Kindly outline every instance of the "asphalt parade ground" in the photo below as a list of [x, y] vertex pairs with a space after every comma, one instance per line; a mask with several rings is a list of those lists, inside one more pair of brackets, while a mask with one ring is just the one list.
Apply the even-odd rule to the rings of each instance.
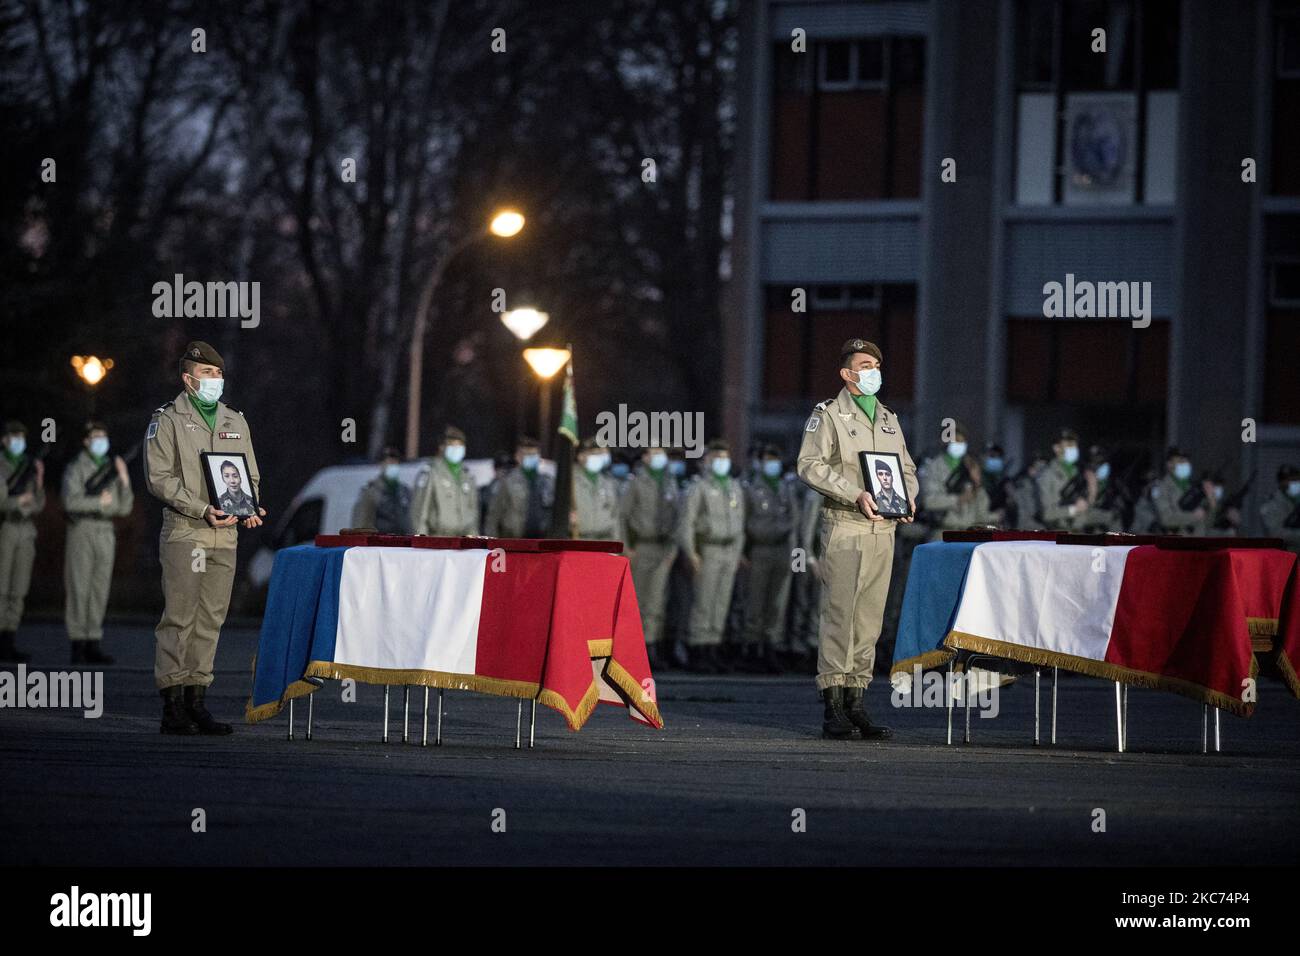
[[[868, 691], [868, 711], [896, 731], [889, 742], [820, 740], [821, 707], [810, 678], [661, 674], [656, 685], [667, 728], [652, 730], [602, 705], [581, 732], [571, 734], [558, 714], [539, 706], [535, 749], [514, 750], [516, 701], [447, 691], [443, 747], [420, 747], [422, 689], [412, 689], [411, 744], [400, 744], [402, 691], [393, 688], [389, 745], [380, 742], [383, 688], [358, 684], [356, 702], [342, 702], [341, 685], [332, 681], [316, 694], [314, 740], [305, 741], [306, 700], [296, 706], [298, 740], [286, 740], [287, 714], [254, 726], [242, 722], [257, 634], [251, 627], [225, 629], [208, 709], [236, 726], [230, 738], [182, 738], [159, 735], [160, 700], [153, 686], [151, 627], [110, 627], [105, 647], [119, 662], [104, 670], [104, 712], [97, 720], [66, 709], [0, 709], [0, 863], [57, 865], [851, 865], [855, 866], [1293, 864], [1300, 859], [1300, 705], [1277, 680], [1261, 679], [1259, 708], [1251, 719], [1222, 716], [1223, 753], [1201, 754], [1201, 704], [1166, 693], [1130, 689], [1129, 753], [1115, 753], [1114, 685], [1099, 680], [1061, 676], [1057, 745], [1035, 747], [1032, 678], [1002, 690], [994, 720], [972, 715], [973, 745], [961, 746], [962, 712], [954, 719], [954, 746], [946, 746], [944, 709], [891, 707], [887, 682], [879, 678]], [[68, 647], [60, 626], [52, 622], [24, 627], [19, 644], [34, 655], [28, 668], [66, 671]], [[1043, 680], [1043, 741], [1050, 721], [1050, 679]]]

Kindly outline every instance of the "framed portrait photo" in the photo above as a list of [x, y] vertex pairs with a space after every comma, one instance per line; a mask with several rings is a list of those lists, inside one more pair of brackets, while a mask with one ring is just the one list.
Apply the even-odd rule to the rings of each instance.
[[859, 459], [865, 486], [874, 498], [878, 513], [885, 518], [904, 518], [912, 516], [903, 477], [901, 457], [897, 453], [859, 451]]
[[259, 506], [251, 481], [246, 457], [243, 453], [220, 452], [201, 452], [200, 456], [210, 504], [215, 509], [219, 509], [227, 514], [244, 518], [257, 515]]

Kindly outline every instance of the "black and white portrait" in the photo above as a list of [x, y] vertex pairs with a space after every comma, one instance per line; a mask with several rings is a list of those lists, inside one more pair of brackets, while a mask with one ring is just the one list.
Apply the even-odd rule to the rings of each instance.
[[897, 454], [882, 452], [860, 452], [859, 456], [865, 483], [874, 498], [877, 511], [882, 516], [891, 518], [906, 517], [911, 514], [903, 481], [901, 459]]

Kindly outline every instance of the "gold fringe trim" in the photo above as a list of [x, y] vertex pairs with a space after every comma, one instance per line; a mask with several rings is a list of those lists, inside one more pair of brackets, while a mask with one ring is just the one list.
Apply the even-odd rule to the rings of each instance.
[[304, 675], [338, 680], [348, 678], [372, 684], [383, 684], [474, 691], [493, 695], [532, 699], [538, 696], [539, 685], [535, 683], [479, 676], [415, 669], [388, 669], [321, 661], [311, 661]]
[[1279, 649], [1277, 655], [1277, 666], [1282, 675], [1284, 681], [1295, 697], [1300, 698], [1300, 678], [1283, 649]]
[[918, 665], [922, 670], [946, 664], [956, 656], [955, 651], [942, 649], [927, 651], [917, 656], [906, 658], [893, 664], [890, 671], [890, 676], [900, 673], [911, 673]]
[[[1255, 706], [1223, 693], [1183, 679], [1138, 670], [1078, 656], [994, 640], [954, 630], [949, 633], [944, 643], [948, 647], [985, 653], [1024, 663], [1058, 667], [1085, 675], [1127, 684], [1172, 692], [1228, 711], [1239, 716], [1247, 717], [1252, 714]], [[1252, 677], [1258, 670], [1252, 654], [1251, 663]]]
[[539, 702], [561, 713], [565, 718], [571, 731], [578, 731], [592, 714], [599, 699], [599, 690], [594, 680], [589, 686], [576, 708], [571, 709], [565, 699], [558, 692], [543, 689], [537, 697]]
[[664, 723], [655, 701], [648, 698], [644, 687], [611, 656], [606, 666], [605, 673], [627, 700], [628, 706], [635, 709], [659, 729], [663, 729]]
[[256, 706], [253, 705], [251, 696], [246, 704], [245, 713], [245, 721], [250, 724], [276, 716], [290, 700], [305, 696], [319, 690], [319, 686], [305, 680], [299, 680], [290, 684], [280, 699]]
[[588, 641], [589, 656], [593, 658], [606, 657], [611, 657], [613, 652], [613, 639], [604, 639], [602, 640], [594, 640]]
[[1261, 636], [1276, 637], [1278, 633], [1278, 618], [1247, 617], [1246, 620], [1248, 632], [1252, 637], [1257, 636]]

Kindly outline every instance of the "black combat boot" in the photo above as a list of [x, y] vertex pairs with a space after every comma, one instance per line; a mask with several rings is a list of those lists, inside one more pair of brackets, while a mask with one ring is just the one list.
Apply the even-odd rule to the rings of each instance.
[[860, 687], [844, 687], [844, 700], [847, 717], [858, 730], [862, 739], [884, 739], [892, 736], [892, 732], [889, 728], [873, 723], [869, 718], [863, 706], [864, 689]]
[[83, 648], [83, 658], [84, 662], [89, 664], [110, 665], [114, 663], [115, 659], [111, 656], [106, 654], [101, 651], [101, 643], [97, 640], [88, 640], [82, 642]]
[[25, 663], [30, 659], [30, 655], [17, 649], [15, 645], [15, 631], [2, 631], [0, 635], [0, 662], [7, 663]]
[[195, 735], [199, 733], [199, 727], [191, 718], [187, 712], [181, 686], [173, 686], [159, 690], [164, 702], [160, 732], [164, 734], [187, 735]]
[[843, 688], [834, 686], [823, 689], [822, 696], [825, 703], [823, 729], [823, 739], [858, 739], [858, 734], [854, 725], [849, 719], [844, 709], [842, 695]]
[[74, 639], [70, 641], [71, 646], [70, 663], [74, 665], [85, 662], [85, 649], [86, 641], [78, 639]]
[[185, 708], [191, 720], [197, 724], [199, 732], [205, 735], [228, 735], [232, 733], [232, 728], [230, 724], [216, 721], [204, 706], [205, 687], [198, 685], [187, 685], [184, 689], [184, 700]]

